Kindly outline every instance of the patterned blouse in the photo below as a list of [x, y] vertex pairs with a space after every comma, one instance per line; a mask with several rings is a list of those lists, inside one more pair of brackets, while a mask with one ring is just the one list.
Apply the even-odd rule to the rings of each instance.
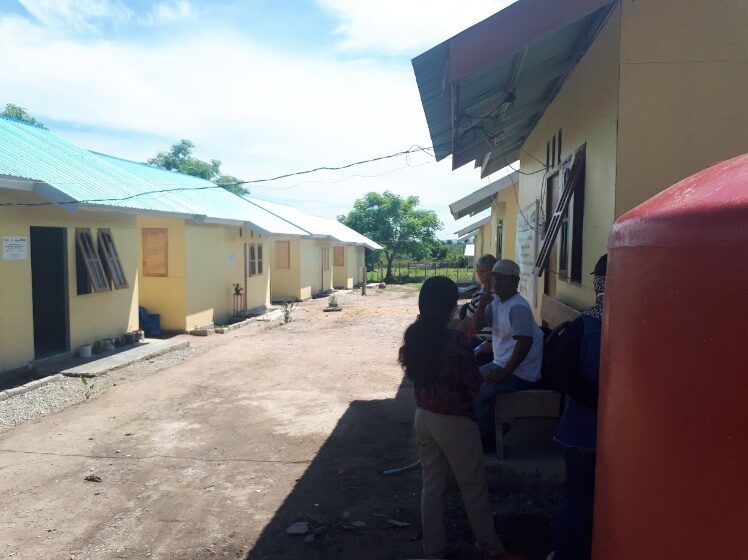
[[474, 411], [474, 403], [482, 382], [475, 355], [466, 336], [458, 331], [449, 330], [444, 352], [444, 369], [442, 375], [428, 387], [415, 387], [415, 397], [417, 406], [438, 414], [460, 416], [465, 416], [475, 420]]

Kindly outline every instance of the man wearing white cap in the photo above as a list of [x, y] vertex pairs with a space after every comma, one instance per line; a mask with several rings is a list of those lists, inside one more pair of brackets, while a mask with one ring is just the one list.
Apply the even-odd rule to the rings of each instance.
[[518, 264], [508, 259], [501, 259], [492, 267], [493, 293], [486, 291], [479, 301], [473, 317], [473, 328], [478, 332], [486, 325], [491, 325], [494, 361], [479, 368], [484, 381], [475, 404], [477, 418], [485, 448], [495, 445], [494, 428], [494, 415], [495, 399], [498, 394], [514, 392], [529, 389], [540, 379], [542, 359], [543, 333], [536, 323], [529, 303], [517, 292], [520, 270]]

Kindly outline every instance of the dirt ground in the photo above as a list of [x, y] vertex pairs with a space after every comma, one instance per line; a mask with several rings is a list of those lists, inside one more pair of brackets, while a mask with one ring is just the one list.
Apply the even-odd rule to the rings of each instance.
[[[364, 297], [350, 292], [338, 296], [344, 311], [324, 314], [325, 299], [302, 303], [290, 324], [271, 328], [264, 323], [212, 337], [189, 339], [199, 350], [185, 361], [113, 386], [88, 400], [0, 434], [0, 558], [84, 560], [115, 559], [344, 559], [369, 560], [416, 558], [421, 550], [418, 505], [420, 474], [418, 468], [397, 476], [382, 476], [382, 470], [411, 463], [417, 458], [412, 432], [413, 390], [405, 383], [394, 358], [404, 329], [417, 313], [415, 290], [387, 288]], [[497, 525], [508, 546], [540, 560], [550, 550], [550, 513], [556, 505], [554, 494], [525, 494], [501, 487], [491, 482]], [[467, 521], [453, 492], [447, 513], [449, 531], [456, 542], [471, 543]], [[285, 530], [297, 520], [309, 523], [307, 535], [288, 535]], [[463, 559], [478, 558], [466, 548]], [[101, 482], [83, 480], [93, 473]]]

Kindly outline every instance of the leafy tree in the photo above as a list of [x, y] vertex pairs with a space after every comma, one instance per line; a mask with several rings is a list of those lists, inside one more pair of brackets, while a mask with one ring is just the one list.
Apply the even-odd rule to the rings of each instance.
[[437, 240], [430, 249], [430, 257], [437, 261], [443, 261], [447, 260], [449, 252], [449, 248], [447, 244], [441, 240]]
[[0, 115], [12, 118], [19, 121], [46, 129], [45, 125], [30, 115], [25, 108], [19, 106], [8, 102]]
[[353, 209], [346, 215], [338, 218], [342, 223], [382, 245], [387, 267], [385, 281], [392, 282], [392, 263], [395, 257], [407, 255], [417, 259], [429, 256], [431, 247], [437, 242], [435, 233], [442, 225], [435, 212], [418, 208], [419, 198], [415, 196], [402, 197], [388, 191], [383, 193], [369, 192], [362, 198], [355, 201]]
[[232, 176], [222, 174], [220, 170], [221, 161], [213, 159], [208, 162], [203, 161], [192, 156], [192, 151], [194, 147], [194, 143], [187, 139], [183, 139], [174, 144], [168, 152], [160, 152], [153, 158], [147, 161], [150, 165], [194, 176], [211, 181], [238, 195], [248, 194], [249, 190], [237, 184], [241, 180]]

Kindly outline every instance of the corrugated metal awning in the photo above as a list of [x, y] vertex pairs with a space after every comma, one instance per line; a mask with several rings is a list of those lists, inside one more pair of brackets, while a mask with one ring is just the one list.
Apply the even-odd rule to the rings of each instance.
[[459, 239], [460, 238], [476, 232], [483, 226], [490, 223], [491, 217], [490, 215], [484, 218], [473, 223], [455, 232]]
[[519, 173], [513, 172], [501, 178], [455, 202], [450, 205], [450, 210], [455, 220], [459, 219], [466, 216], [473, 216], [482, 211], [490, 207], [497, 194], [503, 190], [519, 182]]
[[412, 62], [437, 161], [452, 155], [453, 170], [475, 159], [484, 170], [503, 167], [516, 160], [521, 146], [599, 32], [616, 2], [609, 0], [520, 0], [514, 4], [413, 59]]

